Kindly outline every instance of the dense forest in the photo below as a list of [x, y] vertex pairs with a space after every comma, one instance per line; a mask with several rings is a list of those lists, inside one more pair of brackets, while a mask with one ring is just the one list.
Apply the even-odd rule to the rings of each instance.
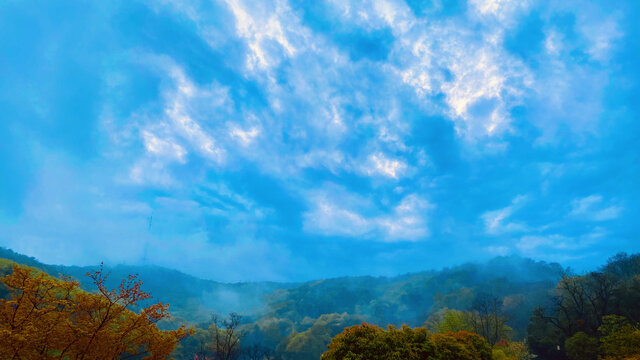
[[[429, 359], [522, 359], [534, 357], [551, 360], [580, 359], [628, 359], [640, 356], [640, 255], [620, 254], [595, 271], [579, 275], [557, 265], [516, 257], [499, 257], [487, 262], [393, 277], [348, 277], [300, 283], [248, 283], [226, 284], [197, 278], [172, 270], [156, 267], [69, 267], [45, 265], [33, 259], [2, 248], [0, 267], [3, 283], [0, 288], [3, 341], [2, 358], [13, 358], [8, 349], [29, 348], [23, 341], [43, 326], [49, 326], [48, 334], [40, 334], [35, 348], [42, 358], [100, 358], [88, 354], [91, 349], [114, 348], [118, 355], [106, 351], [103, 358], [116, 359], [126, 355], [135, 358], [166, 358], [170, 352], [175, 359], [328, 359], [371, 359], [374, 353], [378, 358]], [[35, 319], [18, 311], [25, 299], [51, 311]], [[99, 343], [86, 334], [103, 333], [94, 319], [104, 319], [110, 329]], [[101, 306], [112, 304], [122, 315], [108, 318]], [[128, 339], [128, 347], [114, 347], [115, 339]], [[15, 316], [22, 317], [31, 327], [18, 326]], [[89, 315], [82, 321], [76, 321], [80, 313]], [[61, 353], [61, 346], [72, 356]], [[20, 355], [26, 360], [34, 355]], [[140, 337], [127, 337], [136, 332]]]

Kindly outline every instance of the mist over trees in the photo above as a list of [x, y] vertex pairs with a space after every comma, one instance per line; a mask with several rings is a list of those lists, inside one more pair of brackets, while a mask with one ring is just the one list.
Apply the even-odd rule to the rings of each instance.
[[[44, 352], [48, 358], [119, 359], [131, 355], [135, 358], [214, 359], [237, 360], [370, 358], [374, 358], [439, 359], [483, 359], [520, 360], [533, 358], [552, 360], [599, 359], [633, 359], [640, 347], [640, 256], [620, 254], [595, 271], [580, 276], [556, 265], [514, 257], [498, 258], [483, 264], [466, 264], [453, 268], [392, 277], [351, 277], [322, 280], [299, 284], [237, 284], [219, 288], [239, 290], [233, 296], [253, 296], [257, 288], [273, 288], [250, 302], [263, 304], [241, 313], [219, 311], [203, 306], [195, 288], [183, 292], [169, 287], [160, 293], [163, 303], [151, 301], [149, 293], [142, 291], [141, 279], [132, 274], [115, 286], [107, 268], [90, 271], [82, 283], [67, 277], [59, 279], [45, 273], [65, 273], [64, 267], [53, 267], [5, 250], [7, 255], [40, 268], [15, 267], [13, 262], [0, 259], [0, 275], [5, 275], [0, 286], [0, 329], [2, 333], [0, 359], [9, 358], [17, 354], [26, 360]], [[165, 269], [147, 268], [151, 274], [169, 275], [170, 280], [185, 279], [192, 286], [198, 282]], [[201, 294], [211, 296], [209, 282], [201, 281]], [[36, 303], [38, 310], [31, 315], [23, 305]], [[180, 316], [168, 317], [168, 302], [171, 306]], [[223, 309], [229, 303], [219, 302]], [[185, 284], [175, 284], [181, 290]]]

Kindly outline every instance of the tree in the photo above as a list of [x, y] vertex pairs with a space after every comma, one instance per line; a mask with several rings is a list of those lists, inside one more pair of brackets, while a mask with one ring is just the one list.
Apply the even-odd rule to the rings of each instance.
[[528, 345], [524, 342], [511, 342], [503, 339], [496, 344], [493, 348], [492, 353], [493, 360], [528, 360], [532, 359], [532, 355], [529, 351]]
[[529, 346], [532, 352], [542, 358], [552, 360], [562, 360], [567, 358], [561, 348], [561, 345], [563, 348], [566, 335], [548, 319], [551, 317], [547, 314], [547, 309], [538, 306], [534, 311], [527, 329]]
[[211, 352], [214, 354], [215, 359], [220, 360], [233, 360], [238, 359], [241, 353], [240, 340], [244, 334], [237, 328], [240, 324], [241, 316], [236, 313], [230, 313], [227, 318], [222, 318], [215, 314], [212, 317], [212, 324], [209, 329], [212, 334], [212, 341], [210, 347]]
[[88, 293], [80, 289], [78, 282], [65, 278], [60, 280], [29, 267], [15, 265], [11, 274], [0, 279], [9, 291], [9, 298], [0, 300], [0, 358], [21, 359], [85, 359], [106, 360], [131, 358], [142, 359], [164, 359], [168, 357], [180, 340], [190, 333], [183, 327], [174, 331], [162, 331], [157, 328], [156, 322], [169, 316], [167, 304], [157, 303], [142, 309], [137, 313], [131, 310], [151, 296], [140, 289], [142, 284], [133, 274], [122, 281], [117, 289], [108, 290], [105, 285], [108, 276], [101, 265], [99, 270], [88, 274], [97, 288], [97, 293]]
[[191, 335], [181, 340], [179, 345], [171, 356], [177, 360], [192, 360], [197, 357], [199, 359], [213, 359], [213, 355], [208, 347], [208, 343], [211, 337], [210, 331], [195, 326]]
[[327, 345], [331, 342], [332, 337], [343, 331], [345, 327], [357, 324], [362, 323], [363, 318], [359, 316], [352, 316], [345, 313], [340, 314], [336, 313], [325, 314], [316, 319], [308, 319], [309, 322], [313, 321], [313, 325], [304, 331], [292, 333], [284, 341], [280, 349], [284, 353], [291, 357], [305, 359], [313, 358], [317, 359], [327, 349]]
[[444, 309], [434, 314], [427, 320], [426, 324], [429, 329], [437, 333], [441, 333], [463, 331], [473, 331], [473, 327], [468, 320], [469, 320], [469, 316], [465, 312], [453, 309]]
[[475, 299], [472, 306], [472, 311], [466, 313], [466, 323], [470, 324], [474, 332], [485, 338], [491, 345], [495, 345], [500, 339], [509, 339], [511, 330], [506, 324], [507, 319], [502, 310], [502, 301], [499, 297], [485, 293], [480, 293]]
[[566, 340], [565, 343], [566, 354], [570, 360], [597, 360], [599, 352], [599, 342], [597, 338], [590, 336], [583, 332], [578, 332]]
[[603, 324], [599, 329], [602, 335], [601, 340], [601, 348], [604, 359], [640, 359], [640, 324], [634, 324], [628, 319], [620, 316], [612, 315], [603, 317]]
[[434, 359], [435, 347], [428, 337], [428, 332], [423, 327], [415, 330], [405, 327], [398, 329], [390, 326], [386, 332], [382, 328], [364, 323], [361, 325], [349, 327], [341, 333], [334, 337], [329, 345], [329, 350], [322, 355], [322, 360], [336, 360], [347, 359], [352, 360], [421, 359]]
[[455, 333], [435, 334], [431, 338], [436, 347], [436, 355], [435, 359], [440, 360], [492, 360], [492, 352], [491, 347], [484, 338], [477, 334], [465, 331], [460, 331]]
[[491, 360], [491, 348], [484, 339], [476, 334], [464, 331], [432, 335], [424, 328], [410, 328], [406, 326], [398, 329], [390, 325], [386, 331], [379, 327], [363, 323], [362, 325], [354, 326], [347, 328], [341, 333], [334, 337], [329, 345], [329, 350], [322, 355], [322, 360], [390, 360], [394, 359], [413, 360]]
[[[561, 278], [556, 287], [554, 296], [550, 300], [550, 306], [538, 308], [534, 312], [528, 327], [528, 339], [532, 350], [539, 356], [553, 360], [563, 360], [568, 358], [595, 358], [602, 355], [617, 358], [619, 354], [632, 354], [623, 348], [629, 344], [633, 344], [635, 340], [632, 329], [640, 320], [640, 255], [619, 254], [609, 260], [607, 264], [598, 271], [581, 276], [566, 274]], [[613, 319], [624, 319], [628, 324], [613, 332]]]

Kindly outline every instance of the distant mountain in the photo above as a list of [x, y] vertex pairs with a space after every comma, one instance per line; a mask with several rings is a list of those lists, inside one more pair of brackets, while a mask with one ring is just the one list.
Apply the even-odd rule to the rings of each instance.
[[[202, 279], [183, 273], [179, 271], [157, 266], [140, 266], [118, 265], [113, 267], [105, 266], [105, 270], [110, 273], [108, 285], [115, 288], [121, 280], [132, 274], [137, 274], [143, 283], [143, 290], [152, 294], [152, 301], [169, 303], [171, 308], [171, 314], [175, 317], [194, 323], [207, 321], [212, 312], [222, 313], [237, 312], [252, 316], [258, 316], [264, 308], [263, 298], [277, 290], [283, 290], [299, 284], [293, 283], [259, 282], [233, 283], [225, 283]], [[90, 278], [86, 277], [87, 272], [98, 270], [99, 266], [67, 266], [43, 264], [34, 258], [26, 256], [5, 248], [0, 247], [0, 257], [40, 269], [53, 276], [70, 276], [79, 281], [84, 289], [91, 291], [95, 290]]]
[[306, 318], [317, 318], [323, 314], [334, 313], [347, 313], [351, 315], [364, 317], [369, 322], [383, 326], [387, 324], [421, 326], [430, 315], [444, 308], [469, 309], [476, 296], [481, 293], [487, 293], [503, 298], [505, 311], [511, 314], [510, 325], [515, 328], [517, 337], [524, 336], [524, 330], [532, 310], [546, 299], [550, 290], [554, 287], [563, 269], [560, 265], [534, 261], [530, 259], [512, 256], [513, 257], [499, 257], [485, 263], [475, 264], [466, 264], [437, 271], [428, 271], [387, 278], [383, 277], [349, 277], [330, 279], [304, 283], [298, 286], [278, 290], [267, 296], [267, 315], [276, 318], [284, 318], [299, 322]]
[[[554, 286], [563, 270], [561, 265], [512, 256], [499, 257], [484, 263], [470, 263], [437, 271], [427, 271], [390, 277], [375, 277], [367, 276], [335, 278], [301, 283], [254, 282], [240, 283], [224, 283], [196, 278], [179, 271], [156, 266], [133, 266], [121, 265], [106, 268], [110, 273], [110, 285], [115, 287], [120, 280], [131, 274], [138, 274], [143, 283], [143, 289], [153, 295], [153, 301], [168, 302], [171, 307], [171, 313], [180, 320], [195, 323], [206, 321], [212, 312], [227, 313], [232, 311], [242, 313], [248, 322], [269, 319], [286, 319], [298, 332], [306, 330], [312, 323], [308, 319], [316, 319], [325, 314], [345, 313], [378, 325], [395, 324], [422, 325], [430, 315], [443, 308], [468, 309], [478, 293], [489, 293], [503, 298], [505, 310], [511, 314], [510, 324], [516, 331], [516, 337], [524, 336], [523, 332], [533, 308], [541, 304]], [[92, 285], [85, 273], [95, 270], [98, 266], [86, 267], [51, 265], [44, 264], [33, 258], [0, 247], [0, 257], [38, 268], [54, 276], [67, 275], [79, 280], [85, 289], [92, 290]]]

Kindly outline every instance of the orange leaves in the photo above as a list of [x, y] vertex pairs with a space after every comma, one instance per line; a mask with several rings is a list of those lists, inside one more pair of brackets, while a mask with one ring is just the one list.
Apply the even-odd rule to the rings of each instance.
[[167, 304], [153, 304], [136, 313], [129, 309], [140, 301], [148, 299], [151, 295], [141, 290], [142, 282], [133, 275], [122, 281], [117, 289], [110, 290], [104, 285], [108, 275], [103, 273], [103, 269], [89, 274], [98, 290], [97, 294], [81, 291], [78, 283], [69, 279], [59, 280], [26, 267], [14, 266], [13, 273], [1, 279], [11, 294], [9, 299], [0, 301], [0, 358], [31, 359], [76, 359], [109, 360], [118, 358], [122, 355], [150, 359], [166, 359], [181, 339], [189, 333], [184, 327], [174, 331], [159, 331], [156, 322], [169, 316]]
[[99, 270], [85, 274], [92, 279], [100, 294], [102, 294], [109, 302], [118, 304], [126, 308], [134, 305], [139, 302], [150, 298], [151, 295], [141, 290], [142, 285], [142, 281], [137, 278], [137, 274], [133, 275], [128, 275], [127, 278], [122, 280], [117, 289], [108, 290], [105, 284], [110, 274], [104, 272], [104, 264], [101, 262]]

